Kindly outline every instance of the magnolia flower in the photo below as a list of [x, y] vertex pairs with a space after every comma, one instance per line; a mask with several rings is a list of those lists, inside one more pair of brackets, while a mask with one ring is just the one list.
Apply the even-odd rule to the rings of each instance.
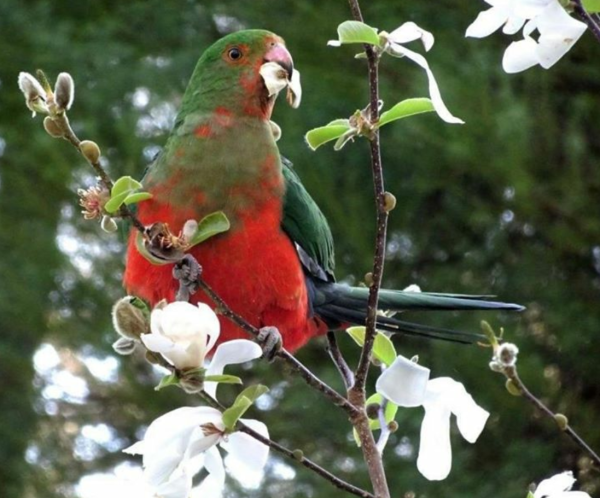
[[434, 38], [431, 33], [421, 28], [412, 22], [406, 22], [398, 28], [390, 33], [382, 32], [378, 35], [384, 40], [383, 50], [393, 56], [400, 57], [406, 57], [414, 62], [424, 69], [428, 77], [430, 98], [437, 113], [441, 119], [449, 123], [454, 123], [463, 124], [464, 122], [452, 115], [443, 102], [437, 83], [425, 57], [415, 52], [404, 47], [403, 44], [420, 39], [426, 51], [430, 50], [434, 42]]
[[[230, 434], [226, 433], [221, 411], [208, 407], [183, 407], [170, 412], [156, 419], [148, 428], [142, 441], [136, 443], [123, 451], [127, 453], [143, 455], [144, 476], [147, 483], [154, 488], [156, 495], [162, 498], [188, 498], [192, 488], [192, 477], [204, 467], [209, 473], [200, 486], [199, 490], [210, 488], [220, 490], [224, 487], [225, 475], [223, 463], [218, 446], [227, 451], [234, 464], [230, 470], [234, 472], [247, 473], [260, 473], [266, 464], [269, 448], [249, 435], [237, 431]], [[268, 438], [268, 428], [259, 421], [241, 419], [241, 422]]]
[[571, 471], [567, 471], [544, 480], [538, 485], [533, 495], [534, 498], [591, 498], [588, 493], [580, 491], [570, 491], [576, 480]]
[[[508, 74], [522, 71], [538, 64], [547, 69], [556, 63], [561, 57], [565, 55], [586, 30], [587, 25], [572, 18], [556, 0], [552, 0], [548, 6], [536, 17], [526, 24], [523, 31], [524, 39], [520, 41], [512, 43], [505, 52], [503, 59], [503, 68]], [[537, 42], [530, 36], [536, 28], [540, 34]]]
[[[557, 62], [573, 45], [587, 28], [585, 24], [572, 18], [564, 9], [558, 0], [485, 0], [493, 7], [481, 13], [467, 29], [466, 36], [480, 38], [488, 36], [504, 25], [503, 32], [507, 34], [514, 34], [523, 28], [524, 40], [512, 43], [505, 52], [503, 60], [503, 68], [508, 73], [519, 72], [538, 64], [547, 69]], [[531, 35], [536, 28], [540, 34], [538, 41], [534, 40]]]
[[377, 379], [376, 391], [399, 406], [409, 407], [424, 406], [425, 414], [421, 428], [419, 453], [417, 461], [417, 466], [422, 475], [430, 480], [444, 480], [451, 470], [450, 414], [455, 414], [460, 433], [469, 443], [474, 443], [481, 433], [489, 415], [487, 411], [478, 406], [467, 392], [462, 384], [448, 377], [443, 377], [429, 380], [430, 370], [399, 355], [392, 365]]
[[151, 314], [151, 334], [142, 334], [141, 338], [146, 347], [151, 351], [159, 353], [177, 369], [193, 369], [202, 367], [206, 355], [213, 347], [217, 340], [220, 333], [220, 324], [216, 315], [208, 305], [201, 303], [195, 306], [186, 302], [173, 302], [162, 308], [155, 308]]

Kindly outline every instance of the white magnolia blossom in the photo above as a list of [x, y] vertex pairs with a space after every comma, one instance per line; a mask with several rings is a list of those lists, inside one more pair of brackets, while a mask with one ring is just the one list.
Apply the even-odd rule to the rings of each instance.
[[456, 417], [459, 430], [463, 437], [471, 443], [475, 442], [481, 433], [489, 416], [488, 412], [475, 403], [462, 384], [448, 377], [429, 379], [430, 370], [399, 355], [394, 362], [379, 378], [376, 385], [376, 391], [397, 405], [407, 407], [423, 406], [425, 413], [421, 428], [419, 453], [417, 461], [417, 466], [422, 475], [430, 480], [444, 480], [450, 472], [452, 458], [450, 436], [450, 417], [453, 413]]
[[580, 491], [571, 491], [572, 486], [576, 481], [571, 471], [568, 471], [558, 474], [548, 479], [543, 480], [537, 487], [533, 494], [534, 498], [591, 498], [588, 493]]
[[159, 353], [177, 369], [184, 369], [201, 368], [204, 363], [205, 356], [213, 347], [217, 340], [220, 333], [220, 324], [217, 316], [207, 304], [200, 303], [196, 306], [186, 302], [173, 302], [162, 308], [155, 308], [151, 314], [151, 334], [142, 334], [141, 338], [146, 347], [151, 351]]
[[[480, 38], [487, 36], [504, 26], [503, 30], [505, 34], [516, 34], [522, 27], [524, 39], [513, 43], [506, 50], [503, 59], [503, 68], [508, 73], [516, 73], [537, 65], [547, 69], [556, 63], [574, 44], [581, 36], [586, 29], [585, 24], [572, 18], [564, 9], [558, 0], [484, 0], [493, 7], [481, 13], [467, 29], [466, 36]], [[537, 41], [530, 37], [536, 29], [539, 33], [539, 37]]]
[[434, 76], [425, 57], [418, 53], [408, 49], [402, 45], [414, 41], [421, 40], [426, 52], [432, 48], [434, 41], [433, 35], [412, 22], [408, 22], [403, 24], [398, 28], [390, 33], [381, 32], [380, 35], [386, 41], [383, 50], [393, 56], [400, 57], [405, 57], [411, 60], [417, 64], [426, 72], [428, 79], [430, 97], [435, 110], [442, 120], [449, 123], [460, 124], [464, 123], [462, 120], [452, 115], [443, 102], [440, 91]]
[[[221, 411], [209, 407], [184, 407], [172, 411], [156, 419], [148, 428], [143, 440], [124, 450], [125, 453], [143, 455], [144, 476], [146, 481], [160, 498], [188, 498], [192, 488], [192, 480], [194, 475], [204, 468], [209, 474], [196, 490], [201, 496], [209, 498], [209, 491], [220, 493], [224, 486], [225, 472], [222, 457], [218, 447], [227, 451], [232, 462], [230, 472], [246, 476], [250, 473], [261, 473], [266, 463], [269, 450], [267, 446], [243, 432], [226, 433]], [[241, 419], [242, 422], [265, 437], [269, 436], [267, 428], [263, 423], [253, 420]]]

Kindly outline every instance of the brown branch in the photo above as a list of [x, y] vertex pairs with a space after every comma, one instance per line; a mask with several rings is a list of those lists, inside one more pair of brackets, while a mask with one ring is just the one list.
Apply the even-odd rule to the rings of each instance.
[[568, 423], [565, 419], [563, 423], [567, 425], [562, 426], [557, 417], [558, 414], [554, 412], [547, 406], [528, 389], [519, 376], [516, 366], [504, 366], [503, 371], [504, 375], [518, 388], [524, 398], [532, 404], [545, 415], [556, 422], [561, 431], [565, 433], [582, 449], [587, 452], [596, 465], [600, 465], [600, 457], [579, 435]]
[[334, 332], [331, 331], [327, 333], [327, 338], [328, 342], [327, 351], [341, 376], [347, 391], [354, 383], [354, 374], [349, 367], [342, 354], [339, 348], [336, 337]]
[[583, 5], [582, 0], [573, 0], [574, 8], [575, 11], [578, 15], [588, 26], [590, 30], [600, 43], [600, 23], [598, 23], [595, 16], [587, 11]]
[[[337, 488], [357, 496], [364, 498], [375, 498], [375, 496], [367, 491], [357, 487], [341, 479], [303, 455], [303, 452], [299, 450], [291, 450], [282, 445], [259, 433], [243, 423], [238, 421], [237, 426], [238, 430], [245, 433], [281, 454], [311, 470], [331, 483]], [[225, 406], [209, 395], [205, 392], [201, 392], [200, 395], [209, 405], [221, 411], [225, 411]]]

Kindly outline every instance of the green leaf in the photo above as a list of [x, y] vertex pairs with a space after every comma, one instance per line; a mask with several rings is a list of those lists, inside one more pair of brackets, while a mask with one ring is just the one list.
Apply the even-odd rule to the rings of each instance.
[[527, 498], [534, 498], [534, 494], [530, 491], [529, 491], [526, 497]]
[[361, 445], [361, 441], [360, 441], [358, 433], [356, 429], [354, 427], [353, 430], [353, 437], [358, 448], [359, 447], [360, 449]]
[[305, 136], [305, 139], [311, 149], [315, 150], [320, 146], [330, 141], [337, 139], [350, 129], [349, 124], [336, 124], [344, 120], [337, 120], [331, 123], [337, 123], [335, 124], [329, 124], [325, 126], [313, 129], [307, 132]]
[[[395, 419], [396, 414], [398, 410], [398, 405], [395, 404], [388, 400], [386, 403], [385, 412], [385, 419], [386, 423], [388, 423]], [[381, 404], [383, 401], [383, 397], [379, 393], [375, 393], [366, 400], [366, 407], [370, 404]], [[371, 430], [376, 430], [381, 428], [380, 423], [378, 419], [371, 419], [369, 423]]]
[[151, 193], [145, 192], [137, 192], [139, 193], [134, 193], [130, 194], [125, 198], [124, 203], [128, 205], [138, 203], [142, 201], [150, 199], [153, 197]]
[[155, 388], [156, 392], [166, 387], [173, 385], [177, 385], [179, 384], [179, 380], [175, 374], [169, 374], [162, 378], [160, 382]]
[[340, 24], [337, 29], [339, 42], [343, 44], [356, 43], [365, 43], [378, 46], [380, 42], [377, 30], [374, 28], [364, 23], [358, 21], [354, 21], [346, 21]]
[[239, 420], [252, 404], [251, 400], [245, 397], [238, 396], [234, 404], [229, 408], [223, 412], [222, 420], [224, 425], [228, 430], [233, 431], [238, 420]]
[[243, 384], [241, 378], [231, 375], [211, 375], [205, 377], [204, 380], [207, 381], [228, 384]]
[[228, 231], [230, 227], [230, 223], [225, 213], [221, 211], [217, 211], [206, 216], [199, 223], [196, 232], [190, 241], [190, 245], [193, 246], [202, 242], [215, 235]]
[[[373, 354], [376, 358], [387, 366], [390, 366], [396, 358], [397, 354], [394, 346], [390, 339], [385, 335], [379, 332], [377, 332], [374, 343], [373, 350]], [[366, 327], [362, 326], [348, 328], [346, 331], [361, 348], [364, 342]]]
[[260, 384], [250, 386], [242, 391], [237, 397], [245, 397], [251, 400], [252, 403], [261, 396], [269, 391], [269, 388]]
[[382, 113], [377, 126], [381, 127], [393, 121], [414, 115], [427, 112], [431, 112], [435, 110], [432, 101], [427, 98], [414, 98], [405, 100], [395, 105], [390, 109]]
[[138, 251], [146, 260], [155, 265], [161, 265], [172, 264], [172, 261], [165, 260], [157, 258], [150, 253], [145, 246], [143, 241], [143, 237], [141, 233], [137, 231], [135, 240], [136, 248]]
[[142, 184], [129, 176], [125, 176], [118, 179], [114, 184], [111, 190], [111, 198], [112, 198], [125, 192], [131, 192], [141, 188]]
[[106, 211], [109, 213], [114, 213], [118, 210], [125, 200], [130, 194], [130, 191], [126, 191], [114, 196], [105, 204], [104, 209]]
[[599, 13], [600, 11], [600, 0], [583, 0], [583, 6], [588, 13]]

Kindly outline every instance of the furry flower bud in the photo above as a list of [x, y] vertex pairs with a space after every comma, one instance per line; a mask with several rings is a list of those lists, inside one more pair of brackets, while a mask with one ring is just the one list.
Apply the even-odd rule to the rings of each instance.
[[147, 314], [141, 306], [134, 304], [138, 302], [143, 303], [142, 301], [134, 296], [126, 296], [115, 303], [112, 310], [112, 314], [113, 326], [118, 333], [125, 338], [139, 340], [141, 335], [149, 332], [150, 328]]
[[54, 95], [55, 93], [55, 101], [58, 107], [63, 110], [69, 110], [74, 100], [74, 81], [70, 74], [64, 72], [59, 74], [55, 86]]

